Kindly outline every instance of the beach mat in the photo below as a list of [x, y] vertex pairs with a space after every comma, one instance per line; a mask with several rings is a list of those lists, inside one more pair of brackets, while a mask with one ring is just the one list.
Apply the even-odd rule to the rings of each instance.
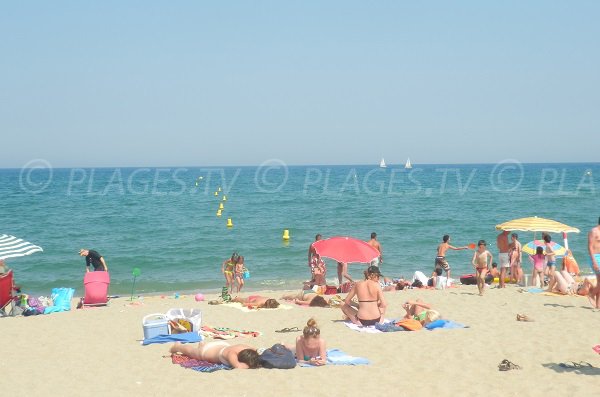
[[[327, 349], [327, 365], [369, 365], [370, 361], [365, 358], [351, 356], [344, 352], [338, 349]], [[306, 363], [298, 363], [298, 366], [303, 367], [319, 367]]]
[[[354, 331], [366, 333], [379, 333], [383, 332], [376, 327], [376, 325], [372, 326], [364, 326], [355, 324], [350, 321], [344, 321], [343, 324]], [[386, 319], [380, 326], [390, 323], [390, 320]]]
[[205, 337], [215, 339], [223, 339], [221, 340], [232, 339], [238, 337], [251, 338], [261, 336], [263, 332], [257, 331], [238, 330], [225, 327], [219, 327], [201, 326], [201, 334]]
[[172, 354], [171, 357], [172, 363], [188, 369], [191, 369], [195, 371], [208, 373], [213, 372], [220, 370], [231, 370], [232, 367], [223, 364], [219, 364], [213, 363], [206, 361], [194, 359], [187, 356], [182, 355], [178, 354]]

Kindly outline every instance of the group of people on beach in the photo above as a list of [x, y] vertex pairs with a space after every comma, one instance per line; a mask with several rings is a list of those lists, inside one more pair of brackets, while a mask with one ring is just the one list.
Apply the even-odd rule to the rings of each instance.
[[[365, 279], [354, 282], [343, 302], [341, 309], [348, 320], [360, 326], [371, 326], [383, 322], [387, 307], [380, 279], [382, 275], [379, 267], [380, 259], [377, 264], [371, 264], [365, 272]], [[472, 263], [477, 273], [477, 284], [481, 295], [484, 288], [483, 281], [488, 270], [501, 278], [498, 288], [505, 288], [504, 278], [510, 268], [510, 279], [519, 282], [523, 276], [521, 265], [522, 247], [515, 232], [511, 236], [511, 243], [507, 244], [509, 232], [504, 231], [497, 237], [501, 270], [497, 272], [495, 264], [484, 240], [480, 240], [473, 255]], [[201, 342], [197, 347], [177, 343], [170, 349], [171, 353], [181, 353], [196, 359], [228, 365], [234, 368], [260, 368], [260, 350], [246, 344], [230, 345], [222, 340], [208, 343]], [[556, 271], [556, 253], [552, 250], [550, 235], [544, 234], [545, 247], [536, 247], [536, 253], [530, 256], [533, 266], [532, 279], [539, 278], [542, 288], [544, 271], [549, 280], [549, 290], [562, 289], [565, 284], [574, 284], [564, 260], [561, 271]], [[323, 365], [327, 362], [325, 341], [320, 336], [320, 331], [316, 324], [315, 320], [311, 318], [304, 329], [302, 335], [297, 338], [295, 346], [286, 346], [295, 352], [296, 359], [300, 362], [315, 365]], [[596, 282], [586, 279], [578, 286], [577, 294], [587, 295], [593, 307], [600, 308], [600, 217], [597, 224], [588, 234], [589, 263], [596, 277]], [[429, 304], [418, 299], [405, 302], [403, 306], [405, 313], [403, 320], [416, 321], [424, 325], [441, 317]], [[476, 248], [471, 246], [455, 247], [450, 245], [450, 237], [445, 235], [437, 250], [433, 284], [445, 269], [448, 280], [450, 273], [450, 267], [445, 257], [447, 250], [462, 250]], [[283, 296], [298, 304], [312, 306], [327, 306], [327, 300], [313, 290], [305, 290], [297, 295]], [[322, 260], [316, 251], [309, 249], [309, 261], [313, 283], [317, 282]], [[253, 301], [264, 305], [269, 298], [256, 296]], [[396, 284], [402, 289], [411, 284], [405, 280], [399, 280]], [[248, 304], [250, 297], [239, 301]], [[315, 242], [322, 237], [317, 234]], [[232, 255], [231, 262], [235, 261]]]

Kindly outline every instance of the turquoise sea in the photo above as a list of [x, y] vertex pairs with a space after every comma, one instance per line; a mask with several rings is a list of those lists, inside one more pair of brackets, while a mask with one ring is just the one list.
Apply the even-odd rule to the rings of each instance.
[[[81, 294], [85, 260], [77, 254], [80, 248], [96, 249], [105, 257], [111, 274], [111, 294], [126, 294], [131, 291], [133, 267], [142, 269], [135, 286], [138, 293], [162, 292], [215, 291], [223, 285], [220, 263], [235, 251], [245, 256], [251, 276], [247, 284], [248, 289], [296, 289], [308, 277], [307, 250], [317, 232], [325, 236], [348, 235], [367, 240], [371, 232], [376, 231], [384, 253], [383, 273], [389, 277], [408, 276], [418, 269], [427, 273], [432, 269], [436, 246], [444, 234], [450, 234], [452, 245], [464, 245], [484, 238], [495, 248], [496, 224], [516, 218], [535, 216], [550, 218], [579, 228], [583, 232], [569, 235], [569, 244], [583, 269], [587, 271], [586, 232], [597, 223], [600, 212], [600, 164], [523, 164], [509, 159], [498, 164], [472, 165], [416, 165], [409, 171], [402, 165], [390, 165], [385, 169], [374, 166], [288, 166], [275, 159], [257, 167], [207, 167], [56, 169], [41, 161], [30, 168], [0, 170], [0, 234], [13, 234], [43, 247], [45, 252], [8, 260], [6, 264], [15, 269], [16, 281], [30, 294], [48, 294], [52, 287], [74, 287]], [[471, 252], [459, 251], [448, 255], [454, 276], [470, 272]], [[335, 262], [329, 262], [328, 281], [336, 282]], [[365, 265], [351, 264], [350, 272], [358, 278]], [[533, 239], [533, 233], [522, 232], [519, 239], [524, 243]], [[291, 236], [289, 243], [282, 240], [283, 229], [289, 229]], [[220, 203], [224, 204], [223, 216], [215, 216]], [[231, 217], [234, 227], [226, 227], [227, 218]], [[562, 244], [562, 235], [553, 235], [554, 239]]]

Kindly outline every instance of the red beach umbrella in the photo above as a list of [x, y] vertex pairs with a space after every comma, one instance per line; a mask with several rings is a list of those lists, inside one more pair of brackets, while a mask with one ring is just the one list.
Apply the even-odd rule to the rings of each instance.
[[312, 246], [320, 256], [329, 258], [338, 262], [351, 263], [369, 263], [380, 255], [378, 250], [361, 240], [351, 237], [336, 236], [314, 242]]

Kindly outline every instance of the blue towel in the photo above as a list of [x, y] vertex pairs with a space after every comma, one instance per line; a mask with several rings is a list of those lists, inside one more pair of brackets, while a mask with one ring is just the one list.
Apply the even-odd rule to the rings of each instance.
[[158, 335], [154, 337], [145, 339], [142, 343], [143, 346], [150, 344], [159, 343], [180, 342], [185, 343], [189, 343], [200, 342], [203, 338], [195, 332], [189, 332], [185, 333], [169, 335]]
[[447, 329], [468, 328], [466, 325], [449, 320], [441, 319], [439, 319], [428, 324], [424, 327], [425, 329], [432, 330], [439, 328]]
[[391, 332], [406, 331], [408, 330], [400, 326], [397, 326], [395, 323], [396, 320], [393, 321], [384, 323], [379, 323], [375, 324], [375, 328], [383, 332]]
[[[327, 365], [366, 365], [370, 364], [369, 360], [364, 358], [351, 356], [342, 351], [338, 349], [327, 349]], [[304, 363], [297, 364], [302, 367], [317, 367], [310, 364]]]

